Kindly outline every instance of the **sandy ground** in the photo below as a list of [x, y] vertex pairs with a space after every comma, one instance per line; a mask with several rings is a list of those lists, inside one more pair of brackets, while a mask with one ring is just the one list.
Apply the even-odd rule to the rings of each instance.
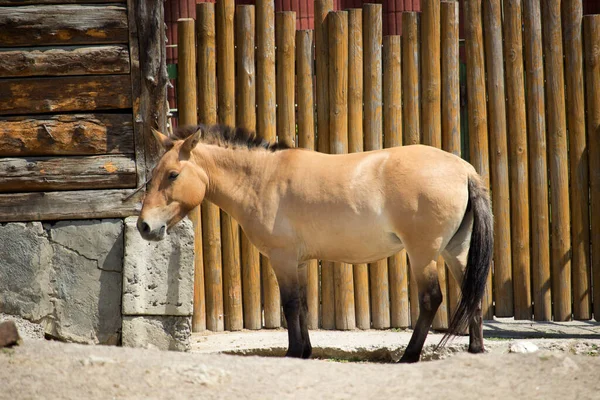
[[[286, 334], [284, 330], [194, 335], [193, 350], [188, 353], [166, 352], [155, 350], [69, 344], [26, 338], [21, 346], [0, 350], [0, 399], [177, 399], [181, 398], [224, 399], [346, 399], [418, 398], [477, 399], [482, 397], [494, 399], [597, 399], [600, 392], [600, 342], [599, 325], [594, 323], [512, 325], [508, 323], [486, 324], [485, 334], [488, 353], [480, 355], [471, 355], [462, 351], [467, 338], [457, 338], [446, 353], [434, 353], [433, 360], [410, 365], [368, 362], [342, 362], [377, 353], [400, 355], [410, 333], [390, 331], [341, 332], [311, 331], [316, 356], [324, 359], [296, 360], [274, 357], [244, 356], [217, 353], [276, 354], [286, 346]], [[540, 350], [527, 354], [509, 353], [510, 347], [523, 342], [535, 344]], [[441, 335], [430, 335], [426, 348], [429, 353]]]

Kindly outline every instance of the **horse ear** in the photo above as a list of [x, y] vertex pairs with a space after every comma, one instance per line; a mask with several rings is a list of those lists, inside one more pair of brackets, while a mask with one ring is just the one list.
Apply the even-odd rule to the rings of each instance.
[[201, 128], [198, 128], [196, 132], [191, 135], [187, 138], [185, 140], [182, 146], [182, 150], [188, 153], [192, 153], [191, 152], [196, 146], [198, 144], [202, 137], [203, 132]]
[[151, 130], [154, 136], [161, 146], [163, 148], [168, 151], [173, 145], [173, 143], [171, 139], [157, 130], [153, 128], [151, 128]]

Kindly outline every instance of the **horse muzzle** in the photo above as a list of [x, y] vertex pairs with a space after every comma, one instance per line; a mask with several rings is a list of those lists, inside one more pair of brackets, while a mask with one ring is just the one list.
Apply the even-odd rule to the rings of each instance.
[[141, 235], [143, 239], [150, 241], [159, 241], [165, 238], [167, 226], [164, 224], [154, 226], [146, 220], [139, 218], [137, 224], [137, 228]]

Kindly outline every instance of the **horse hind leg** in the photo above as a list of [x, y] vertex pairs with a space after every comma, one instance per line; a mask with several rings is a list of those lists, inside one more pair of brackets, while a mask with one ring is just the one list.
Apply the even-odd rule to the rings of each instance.
[[[442, 255], [448, 266], [451, 273], [459, 284], [462, 284], [466, 269], [471, 238], [472, 220], [472, 213], [467, 213], [459, 229], [442, 252]], [[485, 351], [483, 339], [483, 320], [481, 303], [480, 301], [474, 316], [470, 320], [468, 325], [469, 335], [469, 347], [468, 351], [471, 353], [481, 353]]]
[[299, 308], [299, 320], [302, 342], [303, 340], [303, 347], [302, 358], [306, 359], [311, 357], [312, 352], [312, 347], [310, 341], [308, 329], [308, 324], [307, 320], [308, 316], [307, 288], [308, 278], [308, 273], [307, 264], [303, 263], [298, 267], [299, 290], [300, 301]]
[[420, 261], [416, 258], [411, 256], [409, 251], [409, 256], [411, 267], [411, 271], [415, 277], [419, 293], [419, 299], [420, 313], [411, 338], [403, 356], [400, 361], [402, 363], [411, 363], [418, 362], [429, 330], [433, 321], [435, 315], [443, 299], [443, 296], [440, 288], [437, 269], [437, 256], [432, 258], [427, 261]]

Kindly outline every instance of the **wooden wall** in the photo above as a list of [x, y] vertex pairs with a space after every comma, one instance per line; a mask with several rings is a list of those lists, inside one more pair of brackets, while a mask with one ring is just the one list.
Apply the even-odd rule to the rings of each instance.
[[[162, 18], [162, 1], [148, 1], [146, 12], [140, 11], [140, 0], [61, 0], [0, 0], [0, 221], [81, 218], [116, 217], [134, 214], [141, 204], [139, 194], [130, 196], [135, 188], [144, 184], [146, 173], [146, 158], [151, 161], [157, 150], [145, 144], [144, 136], [149, 134], [149, 123], [164, 127], [166, 72], [164, 50], [145, 41], [141, 52], [138, 33], [146, 28], [148, 37], [164, 37], [164, 28], [152, 20], [150, 13], [156, 9]], [[149, 58], [155, 59], [154, 69], [141, 80], [139, 71], [154, 65], [139, 62]]]
[[[227, 122], [224, 113], [217, 113], [217, 104], [228, 98], [236, 109], [236, 124], [256, 125], [258, 134], [270, 140], [280, 139], [321, 152], [351, 152], [418, 143], [435, 146], [468, 159], [490, 187], [495, 219], [495, 252], [483, 302], [484, 317], [513, 317], [518, 320], [597, 320], [600, 313], [600, 117], [598, 46], [600, 42], [600, 15], [583, 15], [583, 0], [513, 0], [467, 0], [463, 2], [422, 0], [422, 13], [403, 13], [403, 35], [383, 35], [383, 6], [368, 3], [350, 11], [334, 11], [333, 0], [316, 0], [315, 30], [298, 30], [294, 39], [290, 12], [275, 12], [271, 2], [261, 1], [255, 6], [257, 29], [246, 26], [245, 37], [227, 63], [199, 57], [196, 71], [204, 83], [198, 93], [198, 104], [200, 120]], [[313, 261], [307, 268], [310, 329], [380, 329], [413, 327], [418, 315], [418, 296], [404, 252], [365, 266]], [[194, 306], [205, 309], [208, 330], [225, 330], [273, 328], [281, 325], [280, 305], [272, 301], [278, 294], [269, 264], [247, 250], [237, 263], [239, 248], [252, 249], [251, 244], [232, 245], [218, 225], [203, 232], [204, 270], [206, 301], [198, 298]], [[440, 258], [437, 265], [444, 300], [433, 323], [433, 329], [445, 329], [459, 299], [459, 287]], [[197, 32], [198, 54], [216, 54], [220, 61], [236, 40], [217, 24], [217, 30]], [[238, 17], [240, 6], [233, 11], [232, 0], [217, 0], [217, 4], [203, 4], [199, 9], [213, 10], [204, 16], [208, 21], [228, 21], [224, 10]], [[466, 93], [460, 94], [459, 17], [462, 13], [465, 26]], [[236, 77], [220, 85], [228, 76], [224, 67], [243, 66]], [[223, 325], [211, 324], [222, 314], [231, 320]], [[217, 220], [202, 214], [203, 229]], [[463, 150], [462, 140], [467, 138], [469, 146]], [[289, 128], [297, 126], [297, 139]], [[296, 113], [289, 99], [296, 99]], [[282, 51], [294, 47], [297, 53]], [[262, 303], [255, 298], [261, 292]]]

